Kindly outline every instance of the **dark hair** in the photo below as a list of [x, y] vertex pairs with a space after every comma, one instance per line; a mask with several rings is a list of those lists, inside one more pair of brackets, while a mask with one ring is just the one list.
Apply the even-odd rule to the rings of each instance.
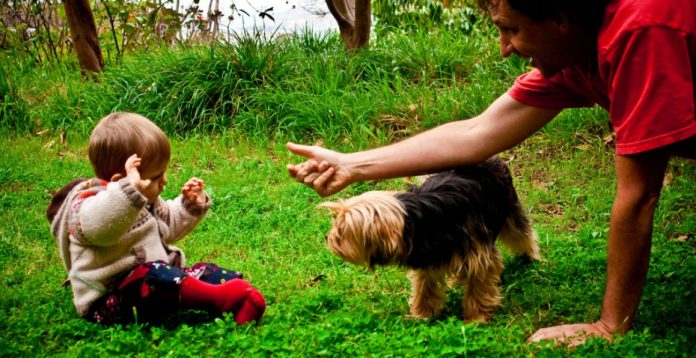
[[530, 18], [534, 22], [541, 22], [559, 16], [566, 16], [570, 23], [580, 26], [591, 33], [597, 33], [602, 21], [606, 6], [610, 0], [476, 0], [479, 9], [485, 13], [490, 15], [491, 9], [498, 5], [499, 1], [507, 1], [511, 8], [521, 13]]

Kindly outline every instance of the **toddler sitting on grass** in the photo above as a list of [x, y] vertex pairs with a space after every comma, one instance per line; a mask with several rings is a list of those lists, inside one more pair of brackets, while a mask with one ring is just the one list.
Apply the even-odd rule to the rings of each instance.
[[76, 312], [87, 320], [104, 324], [138, 322], [159, 322], [181, 309], [201, 309], [217, 315], [230, 311], [238, 324], [260, 319], [267, 307], [263, 295], [236, 271], [224, 269], [210, 263], [199, 263], [186, 268], [184, 252], [170, 244], [181, 239], [194, 228], [207, 212], [211, 202], [204, 190], [204, 182], [197, 178], [190, 178], [181, 189], [181, 194], [174, 200], [165, 201], [159, 196], [167, 183], [166, 172], [170, 157], [170, 144], [162, 130], [145, 117], [136, 114], [119, 112], [110, 114], [101, 120], [90, 135], [89, 156], [96, 177], [91, 179], [76, 179], [61, 189], [53, 198], [47, 210], [47, 215], [72, 287]]

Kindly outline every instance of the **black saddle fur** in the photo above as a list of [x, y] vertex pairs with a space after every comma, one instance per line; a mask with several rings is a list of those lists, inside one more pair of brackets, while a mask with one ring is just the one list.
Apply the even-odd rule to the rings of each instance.
[[[508, 166], [496, 156], [479, 164], [442, 172], [430, 177], [419, 187], [414, 186], [409, 190], [396, 195], [406, 209], [403, 239], [409, 252], [401, 264], [411, 268], [429, 268], [444, 265], [450, 262], [453, 255], [465, 256], [469, 250], [470, 244], [475, 240], [488, 247], [493, 245], [507, 218], [520, 212], [521, 206], [512, 182], [512, 178]], [[517, 217], [515, 220], [525, 219]]]

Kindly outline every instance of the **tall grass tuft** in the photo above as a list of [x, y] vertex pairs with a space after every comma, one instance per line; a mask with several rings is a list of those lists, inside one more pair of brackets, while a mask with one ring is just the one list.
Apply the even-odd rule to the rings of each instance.
[[26, 113], [25, 105], [18, 93], [17, 88], [10, 77], [8, 76], [4, 65], [0, 65], [0, 128], [3, 130], [7, 129], [15, 131], [22, 131], [27, 130], [25, 113]]
[[[101, 116], [117, 110], [138, 112], [153, 119], [168, 132], [184, 136], [190, 132], [211, 133], [236, 132], [261, 141], [279, 137], [294, 139], [311, 138], [329, 143], [353, 142], [353, 146], [387, 142], [434, 125], [471, 114], [468, 108], [479, 108], [504, 90], [501, 83], [515, 77], [509, 73], [518, 70], [492, 55], [496, 44], [487, 37], [469, 37], [462, 33], [443, 31], [415, 31], [411, 34], [396, 33], [376, 39], [370, 49], [351, 56], [345, 50], [336, 32], [318, 34], [306, 31], [294, 35], [265, 37], [257, 33], [243, 33], [235, 38], [234, 44], [216, 44], [212, 46], [166, 49], [127, 56], [121, 63], [109, 64], [96, 83], [83, 81], [73, 65], [65, 65], [42, 68], [30, 75], [8, 71], [6, 83], [23, 83], [17, 89], [17, 98], [26, 98], [26, 105], [16, 108], [17, 115], [3, 117], [8, 121], [16, 121], [13, 128], [25, 130], [55, 129], [88, 132]], [[35, 121], [20, 122], [20, 118], [40, 118]]]

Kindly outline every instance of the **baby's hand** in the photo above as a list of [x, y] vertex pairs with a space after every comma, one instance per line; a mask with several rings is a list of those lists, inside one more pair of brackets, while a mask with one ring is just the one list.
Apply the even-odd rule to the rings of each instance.
[[130, 180], [131, 184], [141, 193], [151, 184], [151, 180], [141, 180], [139, 169], [141, 165], [141, 158], [136, 154], [134, 154], [128, 158], [125, 164], [126, 177]]
[[207, 202], [207, 198], [204, 190], [205, 184], [203, 180], [194, 177], [188, 180], [184, 185], [181, 190], [181, 194], [190, 201], [194, 202], [199, 205], [205, 204]]

